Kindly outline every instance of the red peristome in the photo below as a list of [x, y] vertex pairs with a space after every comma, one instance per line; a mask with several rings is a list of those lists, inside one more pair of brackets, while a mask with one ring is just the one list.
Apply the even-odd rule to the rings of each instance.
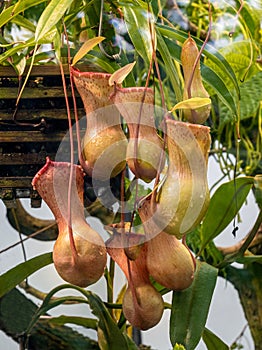
[[111, 75], [110, 73], [94, 72], [84, 72], [72, 67], [70, 67], [70, 70], [73, 76], [79, 77], [83, 77], [94, 78], [94, 77], [98, 79], [100, 78], [103, 79], [109, 79]]

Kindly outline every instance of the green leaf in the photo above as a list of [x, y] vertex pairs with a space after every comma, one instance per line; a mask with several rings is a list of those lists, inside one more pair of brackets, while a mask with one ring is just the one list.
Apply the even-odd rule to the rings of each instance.
[[32, 38], [23, 43], [19, 44], [6, 51], [2, 54], [0, 56], [0, 64], [2, 63], [8, 58], [12, 56], [16, 53], [28, 47], [34, 46], [35, 44], [34, 40]]
[[[225, 58], [232, 68], [238, 81], [243, 81], [243, 79], [247, 80], [254, 75], [259, 71], [258, 67], [256, 63], [257, 55], [255, 46], [249, 41], [238, 41], [226, 46], [218, 51], [225, 57]], [[225, 72], [219, 69], [219, 73], [221, 77], [223, 77], [226, 83], [229, 87], [233, 88], [233, 84], [225, 73]], [[210, 62], [209, 66], [215, 69], [215, 65], [214, 62]]]
[[[158, 43], [157, 48], [163, 60], [165, 67], [166, 73], [170, 80], [174, 90], [177, 101], [181, 101], [182, 99], [182, 89], [178, 75], [177, 70], [176, 72], [175, 66], [173, 60], [172, 61], [172, 55], [166, 42], [162, 37], [157, 30], [157, 41]], [[181, 49], [179, 46], [175, 44], [179, 49], [180, 51]], [[180, 54], [179, 56], [179, 61], [180, 59]], [[173, 57], [173, 58], [177, 58], [178, 57]]]
[[256, 202], [259, 208], [262, 209], [262, 174], [257, 174], [254, 178], [254, 193], [256, 201]]
[[36, 28], [35, 35], [35, 41], [37, 42], [47, 34], [58, 22], [70, 6], [73, 1], [74, 0], [51, 0], [48, 5], [42, 13], [40, 17]]
[[153, 52], [152, 41], [150, 29], [149, 24], [149, 17], [150, 15], [147, 10], [147, 8], [144, 3], [142, 6], [123, 6], [123, 12], [128, 33], [135, 48], [138, 53], [142, 58], [144, 60], [149, 64], [152, 58]]
[[[226, 106], [230, 110], [233, 115], [237, 115], [237, 108], [236, 103], [231, 91], [227, 87], [224, 83], [222, 79], [218, 76], [216, 72], [209, 67], [201, 63], [201, 75], [203, 79], [213, 90], [217, 94], [220, 99]], [[180, 56], [181, 58], [181, 47], [169, 39], [165, 38], [164, 41], [166, 45], [171, 56], [177, 61], [181, 63]], [[168, 75], [173, 72], [170, 72], [169, 64], [166, 60], [165, 64]], [[158, 38], [158, 48], [161, 41]], [[171, 57], [169, 60], [172, 62]], [[174, 67], [173, 70], [174, 72]]]
[[101, 349], [102, 350], [120, 349], [124, 349], [128, 350], [129, 349], [127, 341], [114, 321], [108, 311], [101, 299], [96, 295], [92, 293], [89, 293], [88, 298], [90, 306], [94, 315], [98, 317], [99, 320], [98, 325], [98, 342]]
[[30, 21], [24, 17], [20, 15], [15, 16], [12, 20], [12, 22], [26, 29], [32, 31], [30, 32], [35, 32], [36, 26]]
[[116, 62], [111, 60], [111, 61], [108, 60], [103, 56], [99, 53], [93, 50], [92, 50], [85, 56], [86, 60], [91, 62], [99, 67], [104, 71], [112, 74], [113, 73], [118, 69], [119, 69], [119, 67]]
[[258, 263], [262, 264], [262, 255], [255, 255], [250, 253], [250, 255], [245, 255], [242, 257], [236, 259], [236, 262], [241, 264], [245, 264]]
[[125, 333], [122, 333], [128, 345], [128, 350], [138, 350], [138, 348], [132, 339], [124, 332]]
[[58, 30], [57, 32], [56, 30], [56, 33], [54, 37], [53, 44], [54, 49], [56, 58], [57, 58], [58, 62], [61, 61], [61, 54], [62, 40], [61, 35]]
[[54, 324], [56, 326], [62, 326], [66, 324], [73, 324], [78, 325], [83, 327], [92, 329], [96, 330], [97, 328], [97, 320], [95, 319], [82, 317], [72, 316], [63, 315], [56, 317], [52, 317], [48, 318], [48, 323]]
[[[29, 65], [32, 61], [33, 59], [34, 64], [40, 62], [43, 64], [41, 61], [48, 61], [52, 60], [55, 56], [54, 51], [50, 50], [51, 51], [47, 51], [41, 52], [39, 53], [34, 56], [34, 59], [31, 57], [26, 60], [27, 65]], [[49, 63], [52, 64], [52, 63], [53, 62]]]
[[86, 41], [81, 47], [75, 55], [72, 62], [72, 66], [73, 66], [82, 58], [91, 50], [98, 44], [106, 38], [102, 37], [95, 37]]
[[174, 110], [181, 109], [194, 109], [194, 110], [211, 104], [211, 100], [208, 98], [195, 97], [185, 100], [182, 101], [178, 103], [172, 108], [170, 112], [173, 112]]
[[[258, 110], [260, 106], [260, 102], [262, 99], [262, 88], [261, 90], [262, 83], [262, 72], [258, 72], [256, 75], [252, 76], [252, 78], [245, 82], [240, 85], [240, 93], [241, 97], [240, 104], [240, 119], [243, 120], [252, 117], [256, 117]], [[221, 127], [226, 123], [230, 122], [232, 119], [232, 111], [225, 106], [221, 106], [221, 110], [220, 114], [223, 115], [223, 124], [222, 122]]]
[[191, 232], [187, 234], [186, 239], [187, 244], [194, 253], [198, 255], [201, 259], [213, 266], [218, 266], [224, 259], [224, 257], [220, 250], [219, 251], [213, 241], [210, 241], [205, 247], [199, 255], [199, 249], [201, 245], [201, 226], [199, 226], [196, 228]]
[[[36, 45], [36, 43], [33, 38], [30, 38], [24, 43], [19, 44], [6, 51], [2, 54], [0, 56], [0, 64], [4, 62], [8, 58], [14, 55], [14, 54], [27, 48], [35, 47]], [[38, 44], [45, 44], [50, 43], [53, 41], [55, 34], [57, 31], [55, 30], [53, 30], [50, 32], [39, 41]]]
[[241, 177], [228, 182], [221, 185], [216, 191], [212, 197], [205, 217], [203, 221], [202, 226], [201, 237], [202, 239], [201, 252], [207, 243], [213, 239], [227, 227], [237, 214], [244, 202], [250, 190], [254, 183], [254, 178], [250, 177]]
[[13, 21], [14, 17], [18, 15], [20, 13], [33, 6], [35, 6], [46, 1], [47, 0], [23, 0], [16, 4], [7, 8], [3, 11], [1, 12], [0, 17], [0, 28], [4, 26], [7, 23], [11, 21]]
[[24, 72], [26, 65], [26, 59], [23, 55], [20, 60], [16, 63], [13, 63], [12, 65], [16, 71], [18, 76], [22, 76]]
[[[105, 305], [98, 295], [77, 286], [66, 284], [57, 287], [50, 291], [44, 300], [41, 306], [28, 327], [27, 331], [29, 334], [40, 316], [46, 313], [51, 309], [69, 300], [73, 301], [77, 301], [81, 303], [85, 302], [89, 304], [93, 314], [98, 317], [98, 331], [98, 342], [101, 350], [121, 349], [122, 350], [136, 349], [134, 342], [131, 339], [124, 335], [118, 327], [115, 321], [114, 321]], [[53, 299], [54, 294], [62, 290], [69, 288], [76, 290], [85, 296], [85, 299], [81, 297], [64, 297]]]
[[210, 265], [204, 262], [197, 261], [195, 276], [192, 285], [188, 288], [179, 292], [173, 292], [172, 307], [170, 319], [170, 339], [173, 346], [176, 344], [181, 344], [188, 350], [194, 350], [201, 338], [201, 336], [205, 326], [212, 297], [216, 282], [218, 270]]
[[52, 253], [46, 253], [39, 256], [33, 258], [16, 266], [0, 276], [0, 297], [7, 293], [14, 288], [27, 277], [43, 267], [53, 262], [52, 257]]
[[208, 350], [229, 350], [229, 346], [224, 343], [219, 337], [212, 332], [206, 328], [205, 328], [203, 333], [202, 335], [203, 341], [204, 341], [206, 345]]
[[[247, 1], [244, 6], [243, 6], [239, 15], [239, 19], [241, 23], [247, 32], [247, 37], [251, 37], [255, 40], [259, 41], [261, 37], [260, 29], [261, 11], [261, 2], [258, 0], [257, 5], [257, 7], [254, 1], [250, 2], [250, 5]], [[236, 0], [237, 6], [236, 8], [238, 11], [242, 3], [242, 0]], [[235, 10], [233, 10], [233, 16], [235, 16]]]
[[231, 91], [228, 89], [223, 80], [219, 76], [216, 72], [209, 67], [205, 65], [201, 65], [201, 74], [203, 78], [204, 81], [213, 89], [220, 99], [232, 113], [234, 117], [238, 115], [237, 109], [237, 105]]

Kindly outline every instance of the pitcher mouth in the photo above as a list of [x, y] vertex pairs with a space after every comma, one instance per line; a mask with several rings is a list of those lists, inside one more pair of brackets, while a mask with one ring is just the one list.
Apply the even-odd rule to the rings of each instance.
[[71, 72], [73, 76], [78, 77], [94, 78], [99, 79], [105, 79], [109, 80], [109, 79], [111, 75], [110, 73], [98, 72], [90, 71], [90, 72], [85, 71], [81, 71], [77, 68], [70, 66], [70, 72]]

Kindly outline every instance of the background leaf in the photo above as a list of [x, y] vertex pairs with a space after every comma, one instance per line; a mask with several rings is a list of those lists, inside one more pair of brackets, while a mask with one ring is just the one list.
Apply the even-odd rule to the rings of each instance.
[[[258, 111], [262, 97], [262, 88], [261, 90], [262, 82], [262, 72], [259, 72], [249, 80], [245, 82], [240, 85], [240, 93], [241, 97], [240, 102], [240, 119], [243, 120], [251, 117], [255, 117]], [[220, 113], [223, 117], [221, 120], [222, 124], [230, 122], [232, 119], [232, 111], [228, 109], [225, 105], [220, 105]]]
[[33, 6], [35, 6], [41, 3], [45, 2], [45, 0], [24, 0], [16, 4], [7, 8], [3, 11], [1, 12], [0, 17], [0, 28], [3, 26], [7, 23], [13, 20], [15, 16], [16, 16], [20, 13]]
[[[256, 49], [253, 44], [249, 41], [238, 41], [224, 47], [219, 50], [219, 51], [230, 65], [233, 70], [237, 80], [240, 83], [243, 79], [247, 80], [259, 71], [258, 67], [256, 63], [257, 56]], [[226, 84], [229, 88], [233, 89], [233, 84], [231, 80], [224, 70], [217, 66], [212, 60], [208, 59], [207, 64], [208, 66], [217, 71], [218, 74], [222, 77]]]
[[[88, 303], [90, 307], [92, 312], [98, 319], [97, 327], [98, 337], [98, 342], [101, 350], [108, 350], [115, 349], [128, 350], [130, 349], [135, 350], [137, 349], [135, 344], [132, 340], [122, 333], [113, 319], [105, 305], [98, 295], [77, 286], [72, 285], [68, 284], [64, 284], [55, 288], [48, 293], [42, 304], [35, 315], [32, 319], [30, 325], [28, 326], [27, 333], [30, 334], [35, 324], [40, 316], [46, 314], [49, 310], [62, 304], [67, 301], [76, 301], [80, 303]], [[64, 289], [70, 289], [68, 288], [74, 289], [81, 293], [85, 297], [69, 296], [59, 297], [52, 299], [53, 296], [58, 292]]]
[[236, 263], [237, 262], [241, 264], [245, 264], [258, 263], [262, 264], [262, 255], [255, 255], [251, 253], [249, 254], [251, 255], [245, 255], [242, 257], [236, 259]]
[[30, 32], [35, 32], [36, 26], [30, 21], [24, 17], [20, 15], [16, 15], [12, 20], [12, 23], [14, 23], [26, 29], [32, 31]]
[[97, 320], [95, 319], [82, 317], [70, 316], [64, 315], [63, 315], [56, 317], [52, 317], [48, 318], [48, 322], [57, 326], [57, 325], [61, 326], [62, 325], [69, 324], [73, 324], [87, 328], [90, 328], [96, 330], [97, 328]]
[[222, 232], [235, 217], [242, 206], [250, 190], [254, 183], [254, 179], [251, 177], [241, 177], [223, 184], [218, 188], [212, 197], [205, 217], [202, 224], [202, 228], [201, 235], [202, 240], [201, 251], [205, 247], [208, 242], [215, 238], [218, 234]]
[[0, 276], [0, 297], [1, 297], [12, 289], [16, 287], [16, 285], [20, 283], [30, 275], [45, 266], [53, 262], [52, 257], [52, 253], [46, 253], [39, 256], [33, 258], [16, 266]]
[[101, 299], [96, 295], [92, 293], [89, 293], [88, 298], [90, 306], [92, 310], [93, 314], [97, 316], [99, 320], [98, 325], [98, 343], [102, 350], [120, 349], [127, 350], [129, 349], [128, 343], [120, 330], [112, 318]]
[[73, 1], [74, 0], [51, 0], [41, 15], [38, 22], [35, 33], [35, 41], [37, 42], [47, 34], [58, 22], [70, 6]]
[[197, 264], [194, 281], [190, 287], [180, 292], [173, 291], [172, 307], [170, 321], [170, 339], [173, 346], [176, 344], [181, 344], [188, 350], [194, 350], [200, 340], [206, 321], [210, 304], [215, 286], [217, 277], [217, 269], [206, 263], [197, 261]]
[[149, 24], [149, 20], [148, 18], [149, 14], [145, 3], [140, 3], [141, 6], [135, 5], [137, 6], [123, 6], [123, 12], [128, 33], [135, 48], [138, 53], [147, 64], [151, 61], [153, 52], [152, 41]]
[[208, 350], [229, 350], [229, 346], [224, 343], [219, 337], [212, 332], [206, 328], [205, 328], [202, 336], [203, 340], [204, 341], [206, 345]]
[[[176, 71], [174, 63], [172, 59], [172, 57], [178, 59], [180, 62], [180, 56], [179, 54], [179, 59], [177, 56], [173, 57], [166, 42], [162, 37], [157, 30], [157, 49], [159, 52], [163, 60], [167, 76], [168, 76], [170, 80], [175, 93], [176, 99], [178, 102], [182, 100], [182, 86], [181, 86], [177, 71]], [[179, 49], [181, 54], [181, 48], [176, 44], [175, 44]]]

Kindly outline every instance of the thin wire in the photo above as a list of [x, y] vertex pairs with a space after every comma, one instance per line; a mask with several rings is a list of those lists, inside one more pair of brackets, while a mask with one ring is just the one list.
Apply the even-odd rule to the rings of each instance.
[[56, 223], [53, 223], [49, 225], [37, 231], [36, 231], [25, 238], [1, 250], [0, 253], [1, 254], [17, 246], [18, 245], [22, 244], [29, 239], [34, 237], [41, 233], [46, 231], [56, 225]]
[[[68, 216], [67, 221], [69, 238], [72, 255], [75, 260], [77, 257], [77, 251], [73, 235], [72, 224], [72, 210], [71, 206], [72, 190], [74, 171], [74, 147], [73, 136], [72, 123], [67, 91], [65, 77], [64, 73], [63, 66], [59, 59], [59, 64], [61, 72], [61, 75], [65, 100], [68, 119], [69, 132], [70, 144], [70, 170], [68, 186], [68, 195], [67, 199], [68, 203], [68, 208], [67, 214]], [[64, 34], [67, 42], [68, 54], [68, 65], [70, 60], [70, 56], [69, 45], [65, 23], [63, 20]], [[69, 70], [70, 72], [70, 65]]]
[[27, 261], [27, 259], [25, 247], [23, 242], [21, 229], [19, 223], [15, 210], [14, 209], [12, 210], [15, 221], [15, 224], [18, 232], [21, 245], [24, 259], [24, 261]]

